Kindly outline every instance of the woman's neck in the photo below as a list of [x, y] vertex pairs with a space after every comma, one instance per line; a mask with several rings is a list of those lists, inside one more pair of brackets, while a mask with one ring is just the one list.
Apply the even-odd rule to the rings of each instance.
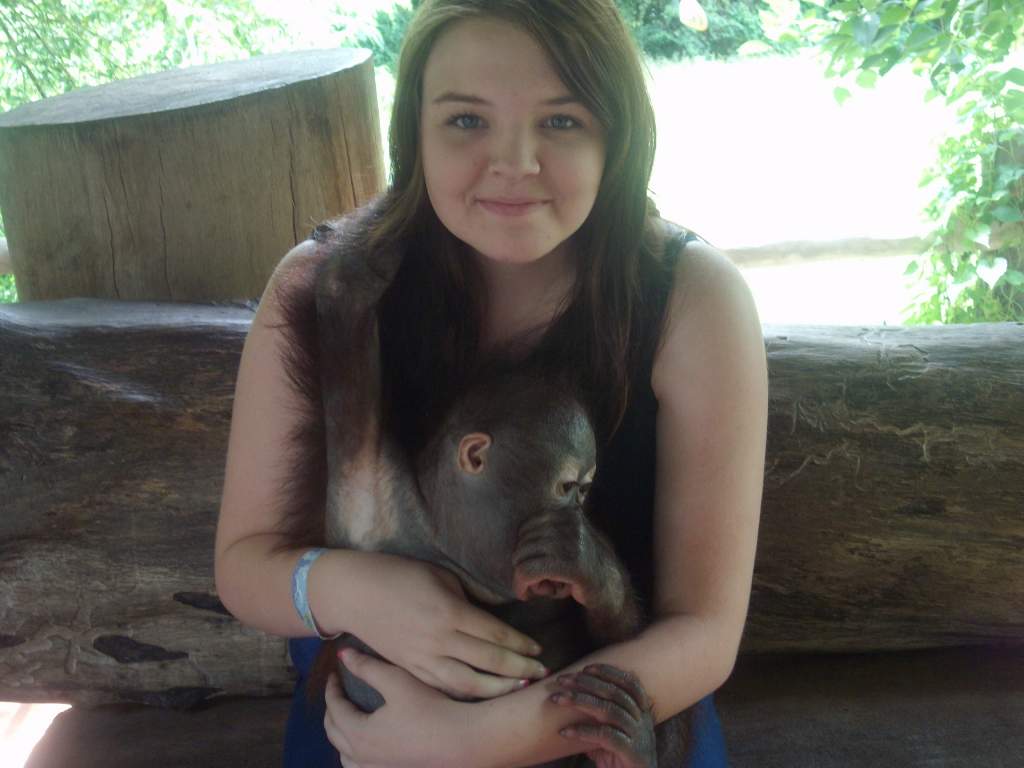
[[500, 263], [478, 255], [477, 259], [486, 292], [486, 298], [480, 344], [485, 351], [521, 337], [531, 341], [551, 323], [565, 306], [572, 290], [575, 278], [575, 264], [567, 249], [559, 249], [537, 260], [523, 264]]

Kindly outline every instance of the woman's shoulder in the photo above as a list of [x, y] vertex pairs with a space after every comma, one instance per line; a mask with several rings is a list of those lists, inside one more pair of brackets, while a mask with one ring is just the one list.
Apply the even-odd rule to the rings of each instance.
[[682, 372], [694, 358], [697, 350], [717, 348], [724, 354], [727, 349], [752, 349], [762, 344], [762, 335], [756, 307], [752, 294], [741, 272], [726, 254], [697, 235], [683, 245], [673, 267], [673, 282], [668, 301], [662, 341], [655, 363], [655, 379], [661, 379], [663, 384]]
[[706, 240], [693, 230], [676, 222], [658, 216], [653, 218], [652, 222], [654, 237], [655, 251], [664, 258], [670, 260], [674, 263], [683, 250], [692, 243], [701, 243], [708, 244]]
[[687, 227], [663, 218], [658, 218], [655, 223], [659, 236], [661, 254], [674, 274], [671, 304], [677, 304], [689, 293], [728, 288], [730, 284], [734, 287], [739, 283], [745, 284], [739, 271], [728, 256], [695, 231]]
[[380, 196], [358, 207], [338, 216], [325, 220], [313, 228], [306, 239], [296, 245], [284, 255], [277, 265], [269, 283], [278, 294], [312, 289], [319, 274], [331, 258], [359, 252], [365, 248], [368, 235], [385, 210], [386, 201], [384, 196]]

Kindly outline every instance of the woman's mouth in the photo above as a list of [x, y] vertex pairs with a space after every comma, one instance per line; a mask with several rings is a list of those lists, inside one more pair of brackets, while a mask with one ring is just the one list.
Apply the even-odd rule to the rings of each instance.
[[546, 205], [546, 201], [534, 200], [511, 201], [491, 200], [480, 199], [478, 201], [485, 210], [500, 216], [522, 216], [530, 213]]

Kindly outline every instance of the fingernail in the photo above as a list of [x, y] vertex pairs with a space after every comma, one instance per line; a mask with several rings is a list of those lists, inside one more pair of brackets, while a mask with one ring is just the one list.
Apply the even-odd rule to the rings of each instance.
[[543, 650], [541, 646], [537, 644], [533, 644], [531, 651], [531, 655], [539, 655]]
[[557, 704], [564, 698], [563, 694], [559, 693], [554, 693], [550, 698], [550, 702]]
[[517, 684], [520, 689], [527, 687], [530, 683], [530, 679], [520, 679]]
[[574, 728], [568, 727], [560, 730], [560, 734], [564, 737], [571, 738], [575, 737], [576, 733]]

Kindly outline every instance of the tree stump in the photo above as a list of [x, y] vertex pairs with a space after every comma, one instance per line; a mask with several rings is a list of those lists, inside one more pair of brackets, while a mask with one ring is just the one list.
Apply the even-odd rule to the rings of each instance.
[[[287, 692], [292, 683], [283, 641], [243, 627], [223, 611], [213, 587], [213, 544], [238, 360], [252, 312], [238, 307], [71, 300], [0, 306], [0, 578], [0, 699], [92, 703], [126, 701], [182, 706], [219, 694], [267, 695]], [[922, 328], [766, 327], [770, 379], [769, 438], [762, 523], [744, 651], [863, 651], [1018, 643], [1024, 636], [1024, 324]]]
[[258, 297], [278, 260], [320, 221], [365, 203], [383, 189], [384, 175], [372, 60], [368, 51], [339, 49], [296, 52], [164, 72], [98, 86], [31, 103], [0, 116], [0, 201], [19, 293], [22, 301], [74, 297], [199, 301]]

